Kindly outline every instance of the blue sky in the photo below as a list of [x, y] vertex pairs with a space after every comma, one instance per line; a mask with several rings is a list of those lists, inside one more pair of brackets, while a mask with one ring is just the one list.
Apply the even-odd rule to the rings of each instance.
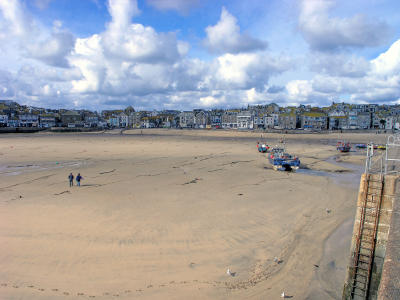
[[138, 109], [183, 109], [245, 106], [249, 104], [262, 104], [274, 102], [283, 105], [309, 104], [322, 106], [334, 101], [345, 101], [355, 103], [400, 103], [400, 16], [400, 2], [395, 0], [274, 0], [270, 1], [176, 0], [0, 0], [0, 99], [12, 99], [29, 105], [57, 108], [111, 109], [132, 105]]

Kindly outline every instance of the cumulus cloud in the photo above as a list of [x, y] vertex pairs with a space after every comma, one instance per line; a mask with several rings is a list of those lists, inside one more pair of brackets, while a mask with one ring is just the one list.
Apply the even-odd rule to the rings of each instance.
[[358, 76], [346, 77], [341, 74], [332, 74], [324, 73], [315, 75], [311, 80], [293, 80], [287, 83], [286, 88], [289, 98], [298, 103], [312, 103], [316, 101], [328, 103], [328, 99], [333, 99], [337, 100], [338, 95], [349, 95], [350, 101], [355, 102], [379, 103], [383, 102], [388, 103], [400, 103], [400, 40], [398, 40], [385, 52], [381, 54], [376, 58], [368, 62], [368, 67], [363, 76]]
[[[47, 30], [25, 12], [19, 1], [14, 1], [3, 5], [10, 12], [4, 20], [14, 26], [14, 33], [18, 33], [16, 40], [23, 56], [30, 59], [23, 64], [17, 73], [8, 75], [2, 82], [3, 93], [12, 94], [34, 104], [40, 97], [44, 102], [53, 98], [54, 103], [59, 103], [63, 100], [73, 106], [86, 105], [113, 105], [134, 101], [139, 105], [172, 107], [176, 105], [182, 107], [186, 106], [211, 107], [240, 104], [242, 100], [250, 102], [260, 98], [271, 76], [282, 73], [291, 67], [290, 60], [285, 57], [274, 57], [264, 52], [251, 52], [225, 53], [209, 61], [186, 57], [189, 50], [188, 43], [177, 40], [175, 33], [159, 33], [154, 28], [131, 22], [140, 12], [135, 1], [124, 1], [109, 0], [107, 6], [111, 19], [104, 31], [87, 37], [75, 39], [71, 34], [62, 29], [62, 22], [55, 20], [51, 31]], [[225, 17], [233, 21], [233, 26], [228, 33], [234, 33], [234, 42], [228, 45], [238, 47], [235, 43], [256, 41], [251, 38], [241, 34], [234, 18], [225, 11]], [[249, 45], [239, 50], [250, 50]]]
[[0, 29], [4, 30], [0, 39], [6, 48], [8, 44], [15, 44], [15, 47], [19, 49], [23, 56], [40, 60], [46, 64], [61, 67], [67, 67], [68, 63], [66, 57], [71, 51], [76, 40], [70, 32], [60, 30], [61, 25], [53, 27], [53, 31], [49, 31], [36, 21], [28, 14], [24, 10], [20, 2], [16, 0], [2, 1], [0, 3], [0, 8], [3, 18], [0, 19]]
[[219, 98], [212, 96], [206, 96], [204, 97], [200, 97], [200, 106], [203, 107], [209, 108], [210, 107], [221, 107], [224, 102], [225, 102], [225, 98], [224, 96]]
[[215, 70], [215, 83], [217, 84], [217, 88], [225, 88], [248, 89], [252, 87], [263, 88], [268, 81], [270, 75], [280, 73], [290, 69], [291, 65], [290, 60], [284, 57], [280, 58], [274, 58], [265, 54], [257, 53], [251, 53], [229, 54], [229, 53], [218, 57], [215, 62], [214, 66]]
[[32, 30], [32, 28], [36, 27], [31, 17], [27, 15], [23, 11], [21, 4], [18, 0], [0, 0], [0, 9], [3, 17], [0, 27], [5, 33], [6, 31], [18, 37], [26, 37], [28, 33]]
[[[274, 58], [263, 53], [251, 53], [225, 54], [208, 63], [197, 59], [190, 59], [185, 57], [188, 50], [188, 45], [182, 41], [178, 41], [174, 33], [158, 33], [151, 27], [123, 22], [117, 26], [113, 24], [117, 20], [117, 15], [123, 20], [129, 20], [132, 10], [122, 8], [118, 2], [118, 10], [114, 8], [114, 2], [110, 1], [109, 8], [112, 19], [105, 32], [81, 39], [77, 39], [73, 54], [69, 58], [70, 65], [81, 71], [82, 78], [72, 81], [73, 93], [99, 93], [109, 95], [119, 95], [124, 96], [132, 94], [139, 95], [188, 91], [211, 92], [215, 89], [248, 89], [254, 87], [261, 89], [268, 82], [269, 76], [285, 71], [290, 67], [289, 62], [286, 58]], [[125, 16], [119, 15], [125, 12]]]
[[371, 19], [364, 15], [358, 14], [348, 18], [331, 17], [328, 12], [335, 2], [331, 0], [303, 0], [301, 3], [301, 9], [299, 19], [299, 28], [305, 39], [313, 49], [323, 51], [332, 51], [349, 47], [372, 47], [380, 45], [387, 40], [389, 29], [387, 24], [383, 21]]
[[139, 61], [145, 62], [172, 61], [176, 60], [179, 56], [180, 50], [174, 33], [157, 33], [152, 27], [139, 24], [132, 24], [131, 19], [140, 13], [137, 5], [137, 1], [131, 0], [109, 0], [108, 5], [109, 12], [112, 18], [111, 22], [107, 25], [107, 29], [101, 36], [101, 41], [107, 54], [123, 59]]
[[383, 76], [387, 75], [389, 76], [395, 74], [400, 74], [400, 40], [398, 40], [392, 44], [390, 48], [385, 52], [381, 54], [375, 59], [371, 61], [373, 72]]
[[139, 14], [140, 12], [137, 5], [137, 0], [108, 0], [108, 10], [112, 18], [112, 22], [109, 24], [110, 28], [110, 31], [114, 31], [117, 33], [121, 32], [131, 24], [131, 19], [135, 16]]
[[152, 6], [159, 10], [165, 11], [170, 10], [174, 10], [182, 14], [187, 14], [190, 10], [191, 9], [198, 6], [200, 1], [198, 0], [147, 0], [147, 3]]
[[127, 95], [131, 93], [142, 94], [162, 92], [172, 88], [174, 76], [174, 65], [178, 63], [187, 52], [187, 45], [183, 42], [177, 40], [175, 33], [158, 33], [151, 27], [138, 24], [132, 24], [130, 20], [137, 12], [137, 2], [109, 0], [108, 8], [113, 20], [108, 24], [105, 32], [91, 36], [87, 38], [77, 39], [73, 54], [69, 58], [70, 64], [80, 70], [82, 74], [82, 79], [72, 81], [74, 93], [100, 93], [114, 95]]
[[71, 33], [67, 32], [53, 32], [49, 37], [42, 41], [37, 42], [26, 46], [29, 54], [31, 57], [42, 61], [46, 64], [61, 67], [68, 67], [68, 62], [66, 57], [72, 50], [74, 46], [75, 42], [75, 38]]
[[318, 73], [326, 74], [332, 76], [355, 77], [362, 77], [366, 75], [370, 67], [370, 63], [365, 58], [353, 55], [349, 55], [341, 53], [311, 53], [311, 70]]
[[[283, 75], [276, 81], [279, 85], [270, 84], [270, 79], [296, 67], [299, 62], [282, 54], [278, 55], [265, 51], [266, 43], [241, 32], [236, 19], [226, 9], [222, 9], [221, 18], [217, 24], [206, 28], [207, 37], [205, 41], [210, 50], [218, 55], [207, 60], [192, 57], [189, 53], [190, 45], [178, 39], [176, 33], [156, 31], [153, 27], [135, 23], [135, 17], [141, 13], [135, 0], [108, 0], [107, 6], [111, 19], [105, 26], [105, 30], [89, 36], [76, 38], [64, 28], [61, 21], [55, 20], [48, 29], [26, 12], [26, 7], [17, 0], [0, 0], [0, 52], [3, 58], [0, 62], [0, 97], [9, 97], [32, 105], [43, 106], [84, 107], [93, 109], [118, 107], [131, 104], [140, 109], [162, 108], [183, 110], [198, 107], [240, 107], [249, 103], [276, 102], [280, 104], [308, 103], [321, 105], [341, 95], [350, 96], [350, 101], [369, 102], [400, 102], [400, 40], [396, 42], [385, 52], [370, 61], [345, 51], [314, 51], [310, 53], [310, 70], [315, 73], [312, 78], [295, 78], [285, 84]], [[314, 5], [303, 6], [303, 14], [320, 17], [316, 12], [324, 12], [322, 16], [329, 26], [323, 33], [331, 33], [330, 22], [347, 24], [355, 18], [332, 18], [328, 15], [325, 1], [308, 1]], [[356, 46], [337, 38], [333, 49], [339, 49]], [[346, 26], [337, 29], [342, 32]], [[351, 38], [356, 33], [350, 31]]]
[[214, 53], [231, 53], [250, 52], [260, 50], [264, 50], [268, 47], [266, 42], [252, 37], [247, 34], [240, 32], [240, 28], [237, 23], [237, 19], [232, 15], [223, 6], [219, 22], [213, 26], [208, 26], [206, 29], [206, 35], [205, 44], [210, 51]]

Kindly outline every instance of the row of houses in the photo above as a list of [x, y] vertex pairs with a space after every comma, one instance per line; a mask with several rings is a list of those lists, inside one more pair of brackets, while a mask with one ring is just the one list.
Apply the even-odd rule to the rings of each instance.
[[50, 114], [49, 113], [41, 114], [24, 113], [12, 116], [4, 114], [0, 114], [0, 127], [38, 127], [42, 128], [61, 127], [93, 127], [106, 126], [107, 124], [105, 121], [101, 122], [100, 118], [96, 116], [83, 116], [79, 113], [74, 111], [69, 111], [60, 114], [56, 113]]
[[400, 129], [400, 107], [396, 106], [369, 104], [362, 104], [354, 105], [343, 103], [334, 103], [330, 106], [321, 108], [302, 105], [298, 106], [280, 107], [274, 103], [266, 105], [250, 106], [246, 108], [225, 110], [219, 109], [210, 110], [196, 109], [192, 111], [165, 110], [161, 111], [141, 111], [137, 112], [130, 106], [123, 110], [105, 110], [100, 113], [86, 110], [54, 110], [24, 106], [12, 101], [0, 100], [0, 127], [40, 127], [44, 128], [57, 127], [97, 127], [120, 128], [210, 128], [237, 129], [293, 129], [316, 130], [377, 129]]

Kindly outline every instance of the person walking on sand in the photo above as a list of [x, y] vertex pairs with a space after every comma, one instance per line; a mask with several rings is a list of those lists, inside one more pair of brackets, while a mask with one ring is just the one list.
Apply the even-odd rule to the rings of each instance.
[[77, 186], [80, 186], [80, 182], [82, 178], [83, 180], [83, 178], [80, 174], [79, 172], [78, 175], [76, 177]]
[[74, 177], [72, 173], [70, 173], [68, 177], [69, 181], [70, 187], [73, 186], [73, 181]]

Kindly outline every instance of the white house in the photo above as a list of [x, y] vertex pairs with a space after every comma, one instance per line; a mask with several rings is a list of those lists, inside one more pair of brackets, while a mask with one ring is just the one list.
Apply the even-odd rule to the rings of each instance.
[[129, 118], [127, 114], [123, 113], [122, 112], [119, 116], [119, 127], [123, 127], [122, 128], [128, 127], [129, 123]]
[[19, 115], [19, 126], [24, 127], [37, 127], [38, 125], [38, 116], [33, 114], [23, 114]]
[[248, 111], [240, 111], [242, 112], [238, 113], [237, 118], [238, 129], [253, 129], [254, 127], [254, 119], [250, 112]]

